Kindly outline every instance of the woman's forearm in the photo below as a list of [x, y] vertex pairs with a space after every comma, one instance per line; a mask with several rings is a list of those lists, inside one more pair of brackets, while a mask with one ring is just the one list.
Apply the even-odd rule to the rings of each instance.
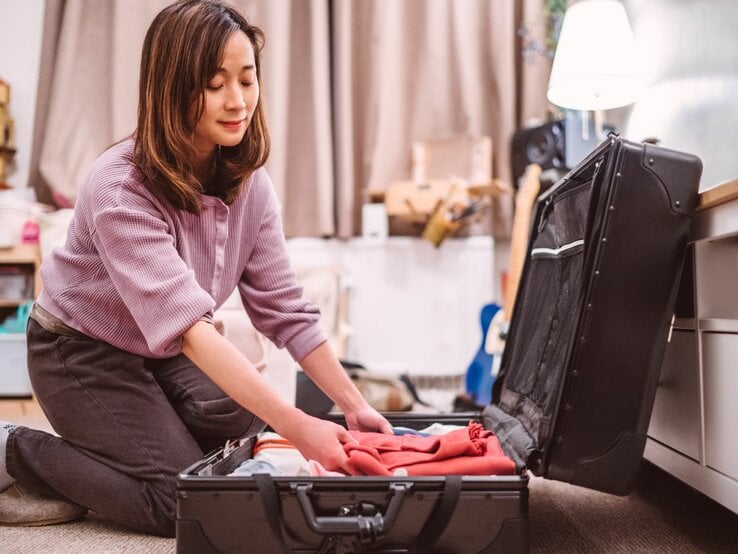
[[200, 321], [183, 334], [182, 352], [227, 394], [242, 406], [270, 425], [275, 431], [287, 437], [306, 417], [304, 413], [287, 403], [270, 388], [250, 361], [233, 345], [229, 341], [219, 334], [212, 324]]
[[366, 404], [365, 400], [349, 378], [327, 342], [324, 342], [299, 361], [300, 365], [310, 378], [345, 412], [355, 411]]
[[291, 441], [306, 459], [316, 460], [331, 471], [339, 470], [348, 471], [347, 457], [343, 444], [357, 442], [346, 429], [333, 422], [317, 419], [286, 403], [268, 386], [251, 363], [226, 339], [219, 334], [212, 325], [206, 322], [199, 322], [183, 334], [183, 352], [227, 394], [245, 408], [270, 425], [274, 431]]

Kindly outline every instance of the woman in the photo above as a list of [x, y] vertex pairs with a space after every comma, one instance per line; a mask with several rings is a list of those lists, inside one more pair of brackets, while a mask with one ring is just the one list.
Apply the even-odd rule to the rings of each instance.
[[256, 434], [266, 423], [294, 444], [306, 458], [320, 461], [327, 469], [340, 469], [347, 462], [342, 444], [353, 440], [342, 426], [311, 417], [284, 402], [265, 383], [251, 363], [215, 330], [211, 316], [237, 286], [254, 326], [281, 347], [286, 347], [306, 372], [342, 408], [350, 429], [391, 432], [388, 422], [367, 404], [346, 376], [319, 328], [317, 310], [303, 300], [286, 255], [278, 202], [263, 166], [270, 150], [259, 88], [263, 34], [234, 10], [216, 0], [185, 0], [165, 8], [154, 20], [145, 39], [142, 56], [137, 129], [133, 137], [111, 147], [94, 164], [80, 190], [65, 248], [55, 250], [42, 266], [43, 289], [28, 324], [28, 365], [36, 397], [61, 438], [24, 427], [0, 426], [1, 480], [19, 482], [0, 497], [0, 519], [7, 523], [36, 524], [75, 518], [90, 509], [134, 529], [169, 536], [174, 534], [176, 474], [230, 437]]

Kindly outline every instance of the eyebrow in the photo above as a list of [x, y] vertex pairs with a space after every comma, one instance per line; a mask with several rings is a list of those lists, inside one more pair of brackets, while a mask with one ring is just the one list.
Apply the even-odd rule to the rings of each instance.
[[[241, 69], [241, 71], [248, 70], [255, 70], [255, 65], [251, 64], [247, 65], [244, 65]], [[220, 67], [216, 69], [216, 73], [226, 73], [227, 71], [224, 67]]]

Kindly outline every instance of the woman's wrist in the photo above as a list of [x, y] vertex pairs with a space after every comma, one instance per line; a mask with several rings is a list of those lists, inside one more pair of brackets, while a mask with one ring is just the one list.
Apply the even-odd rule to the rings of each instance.
[[290, 405], [272, 426], [273, 430], [282, 437], [289, 438], [303, 429], [309, 424], [310, 416], [301, 410]]
[[368, 406], [368, 405], [364, 397], [356, 389], [356, 394], [351, 394], [349, 397], [338, 402], [336, 402], [338, 406], [344, 414], [349, 414], [357, 412], [363, 409]]

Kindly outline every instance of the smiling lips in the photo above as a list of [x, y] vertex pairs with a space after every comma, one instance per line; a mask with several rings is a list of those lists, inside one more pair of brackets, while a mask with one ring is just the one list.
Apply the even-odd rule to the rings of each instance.
[[244, 121], [242, 118], [241, 120], [231, 121], [219, 121], [219, 123], [228, 129], [239, 129], [241, 125]]

